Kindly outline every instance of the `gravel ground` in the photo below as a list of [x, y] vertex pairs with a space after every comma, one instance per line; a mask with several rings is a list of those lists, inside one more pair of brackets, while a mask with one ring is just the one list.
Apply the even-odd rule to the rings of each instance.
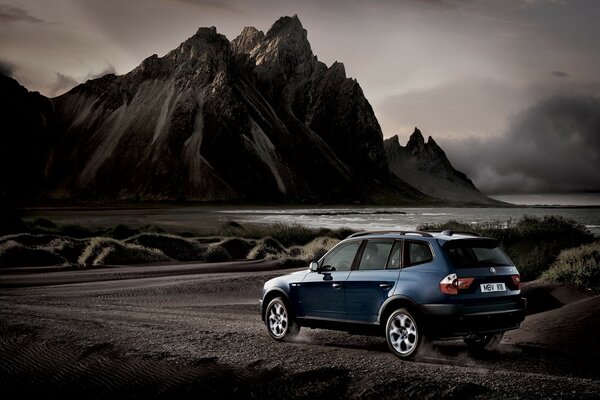
[[[519, 331], [511, 333], [497, 350], [478, 355], [471, 354], [460, 341], [433, 342], [413, 361], [401, 361], [389, 353], [383, 337], [359, 336], [334, 331], [303, 329], [296, 343], [279, 343], [270, 339], [260, 318], [259, 295], [264, 281], [283, 272], [273, 263], [242, 262], [215, 265], [191, 264], [127, 267], [57, 272], [0, 270], [0, 386], [5, 393], [43, 398], [222, 398], [226, 396], [240, 398], [286, 397], [291, 398], [338, 398], [509, 399], [518, 398], [591, 399], [600, 397], [600, 372], [597, 367], [598, 348], [580, 352], [581, 346], [569, 349], [568, 340], [554, 341], [537, 340], [535, 333], [545, 314], [556, 318], [556, 309], [529, 316], [523, 325], [527, 341], [521, 341]], [[560, 334], [578, 336], [582, 327], [565, 327], [559, 323]], [[596, 297], [582, 309], [597, 316]]]

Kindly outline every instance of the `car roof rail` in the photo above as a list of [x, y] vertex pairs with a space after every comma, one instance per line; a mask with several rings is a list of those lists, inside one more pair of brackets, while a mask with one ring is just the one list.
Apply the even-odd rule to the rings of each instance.
[[449, 229], [441, 231], [426, 231], [428, 232], [435, 233], [439, 233], [442, 235], [449, 236], [453, 236], [454, 234], [467, 235], [468, 235], [476, 237], [481, 237], [481, 235], [475, 232], [465, 231], [457, 231]]
[[353, 238], [377, 234], [389, 234], [410, 235], [419, 235], [423, 237], [434, 237], [430, 233], [421, 231], [409, 231], [389, 230], [382, 231], [365, 231], [354, 233], [346, 238]]

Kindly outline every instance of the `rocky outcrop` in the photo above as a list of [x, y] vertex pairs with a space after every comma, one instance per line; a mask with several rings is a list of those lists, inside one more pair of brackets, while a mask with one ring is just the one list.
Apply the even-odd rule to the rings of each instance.
[[468, 177], [462, 172], [455, 169], [450, 162], [442, 148], [430, 136], [426, 143], [420, 130], [416, 127], [405, 147], [401, 146], [397, 135], [385, 140], [384, 146], [389, 167], [391, 172], [425, 194], [444, 200], [456, 203], [499, 204], [501, 203], [489, 198], [479, 191]]
[[50, 100], [36, 92], [30, 92], [11, 77], [0, 74], [0, 119], [2, 126], [0, 133], [0, 203], [23, 202], [35, 202], [42, 183], [44, 164], [46, 158], [54, 124], [53, 104]]
[[160, 200], [310, 202], [411, 202], [432, 200], [389, 173], [381, 131], [372, 109], [356, 80], [347, 78], [342, 63], [335, 63], [328, 68], [313, 55], [307, 35], [298, 17], [281, 17], [266, 34], [249, 26], [231, 43], [213, 27], [204, 28], [163, 57], [151, 56], [130, 72], [121, 76], [110, 75], [86, 82], [54, 100], [56, 106], [59, 132], [46, 168], [47, 193], [50, 197], [63, 199], [82, 198], [132, 200]]

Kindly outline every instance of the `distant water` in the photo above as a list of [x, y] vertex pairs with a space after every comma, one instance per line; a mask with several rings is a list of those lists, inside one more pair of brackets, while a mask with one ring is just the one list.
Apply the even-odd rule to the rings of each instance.
[[540, 205], [551, 206], [555, 205], [562, 206], [600, 206], [600, 193], [579, 193], [575, 194], [542, 194], [508, 195], [493, 195], [489, 197], [505, 202], [518, 205]]
[[236, 221], [241, 223], [268, 224], [279, 222], [302, 224], [311, 227], [324, 227], [333, 228], [346, 227], [362, 230], [385, 230], [389, 229], [414, 230], [422, 223], [437, 223], [454, 220], [475, 225], [484, 222], [515, 220], [525, 215], [533, 216], [558, 215], [572, 219], [584, 225], [596, 235], [600, 237], [600, 207], [518, 207], [506, 208], [404, 207], [288, 207], [226, 206], [161, 206], [154, 207], [126, 207], [97, 209], [89, 208], [41, 208], [24, 210], [24, 216], [31, 218], [44, 217], [58, 223], [97, 226], [114, 226], [120, 224], [135, 227], [151, 224], [160, 226], [170, 231], [205, 231], [219, 226], [228, 221]]
[[389, 229], [408, 230], [415, 230], [418, 225], [426, 223], [437, 223], [453, 220], [474, 225], [485, 222], [516, 220], [526, 215], [540, 217], [550, 215], [559, 215], [576, 221], [584, 225], [596, 236], [600, 236], [600, 208], [540, 208], [536, 207], [510, 208], [411, 208], [321, 208], [273, 209], [235, 210], [220, 210], [220, 214], [236, 221], [241, 222], [265, 224], [278, 222], [297, 223], [312, 227], [324, 227], [333, 228], [346, 227], [363, 230], [385, 230]]

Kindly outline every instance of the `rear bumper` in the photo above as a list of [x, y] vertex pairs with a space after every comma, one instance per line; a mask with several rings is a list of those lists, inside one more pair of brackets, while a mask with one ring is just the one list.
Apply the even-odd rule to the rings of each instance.
[[526, 307], [526, 298], [521, 298], [485, 303], [461, 304], [425, 304], [418, 307], [424, 332], [430, 336], [439, 337], [453, 337], [477, 334], [501, 332], [518, 328], [525, 317]]

